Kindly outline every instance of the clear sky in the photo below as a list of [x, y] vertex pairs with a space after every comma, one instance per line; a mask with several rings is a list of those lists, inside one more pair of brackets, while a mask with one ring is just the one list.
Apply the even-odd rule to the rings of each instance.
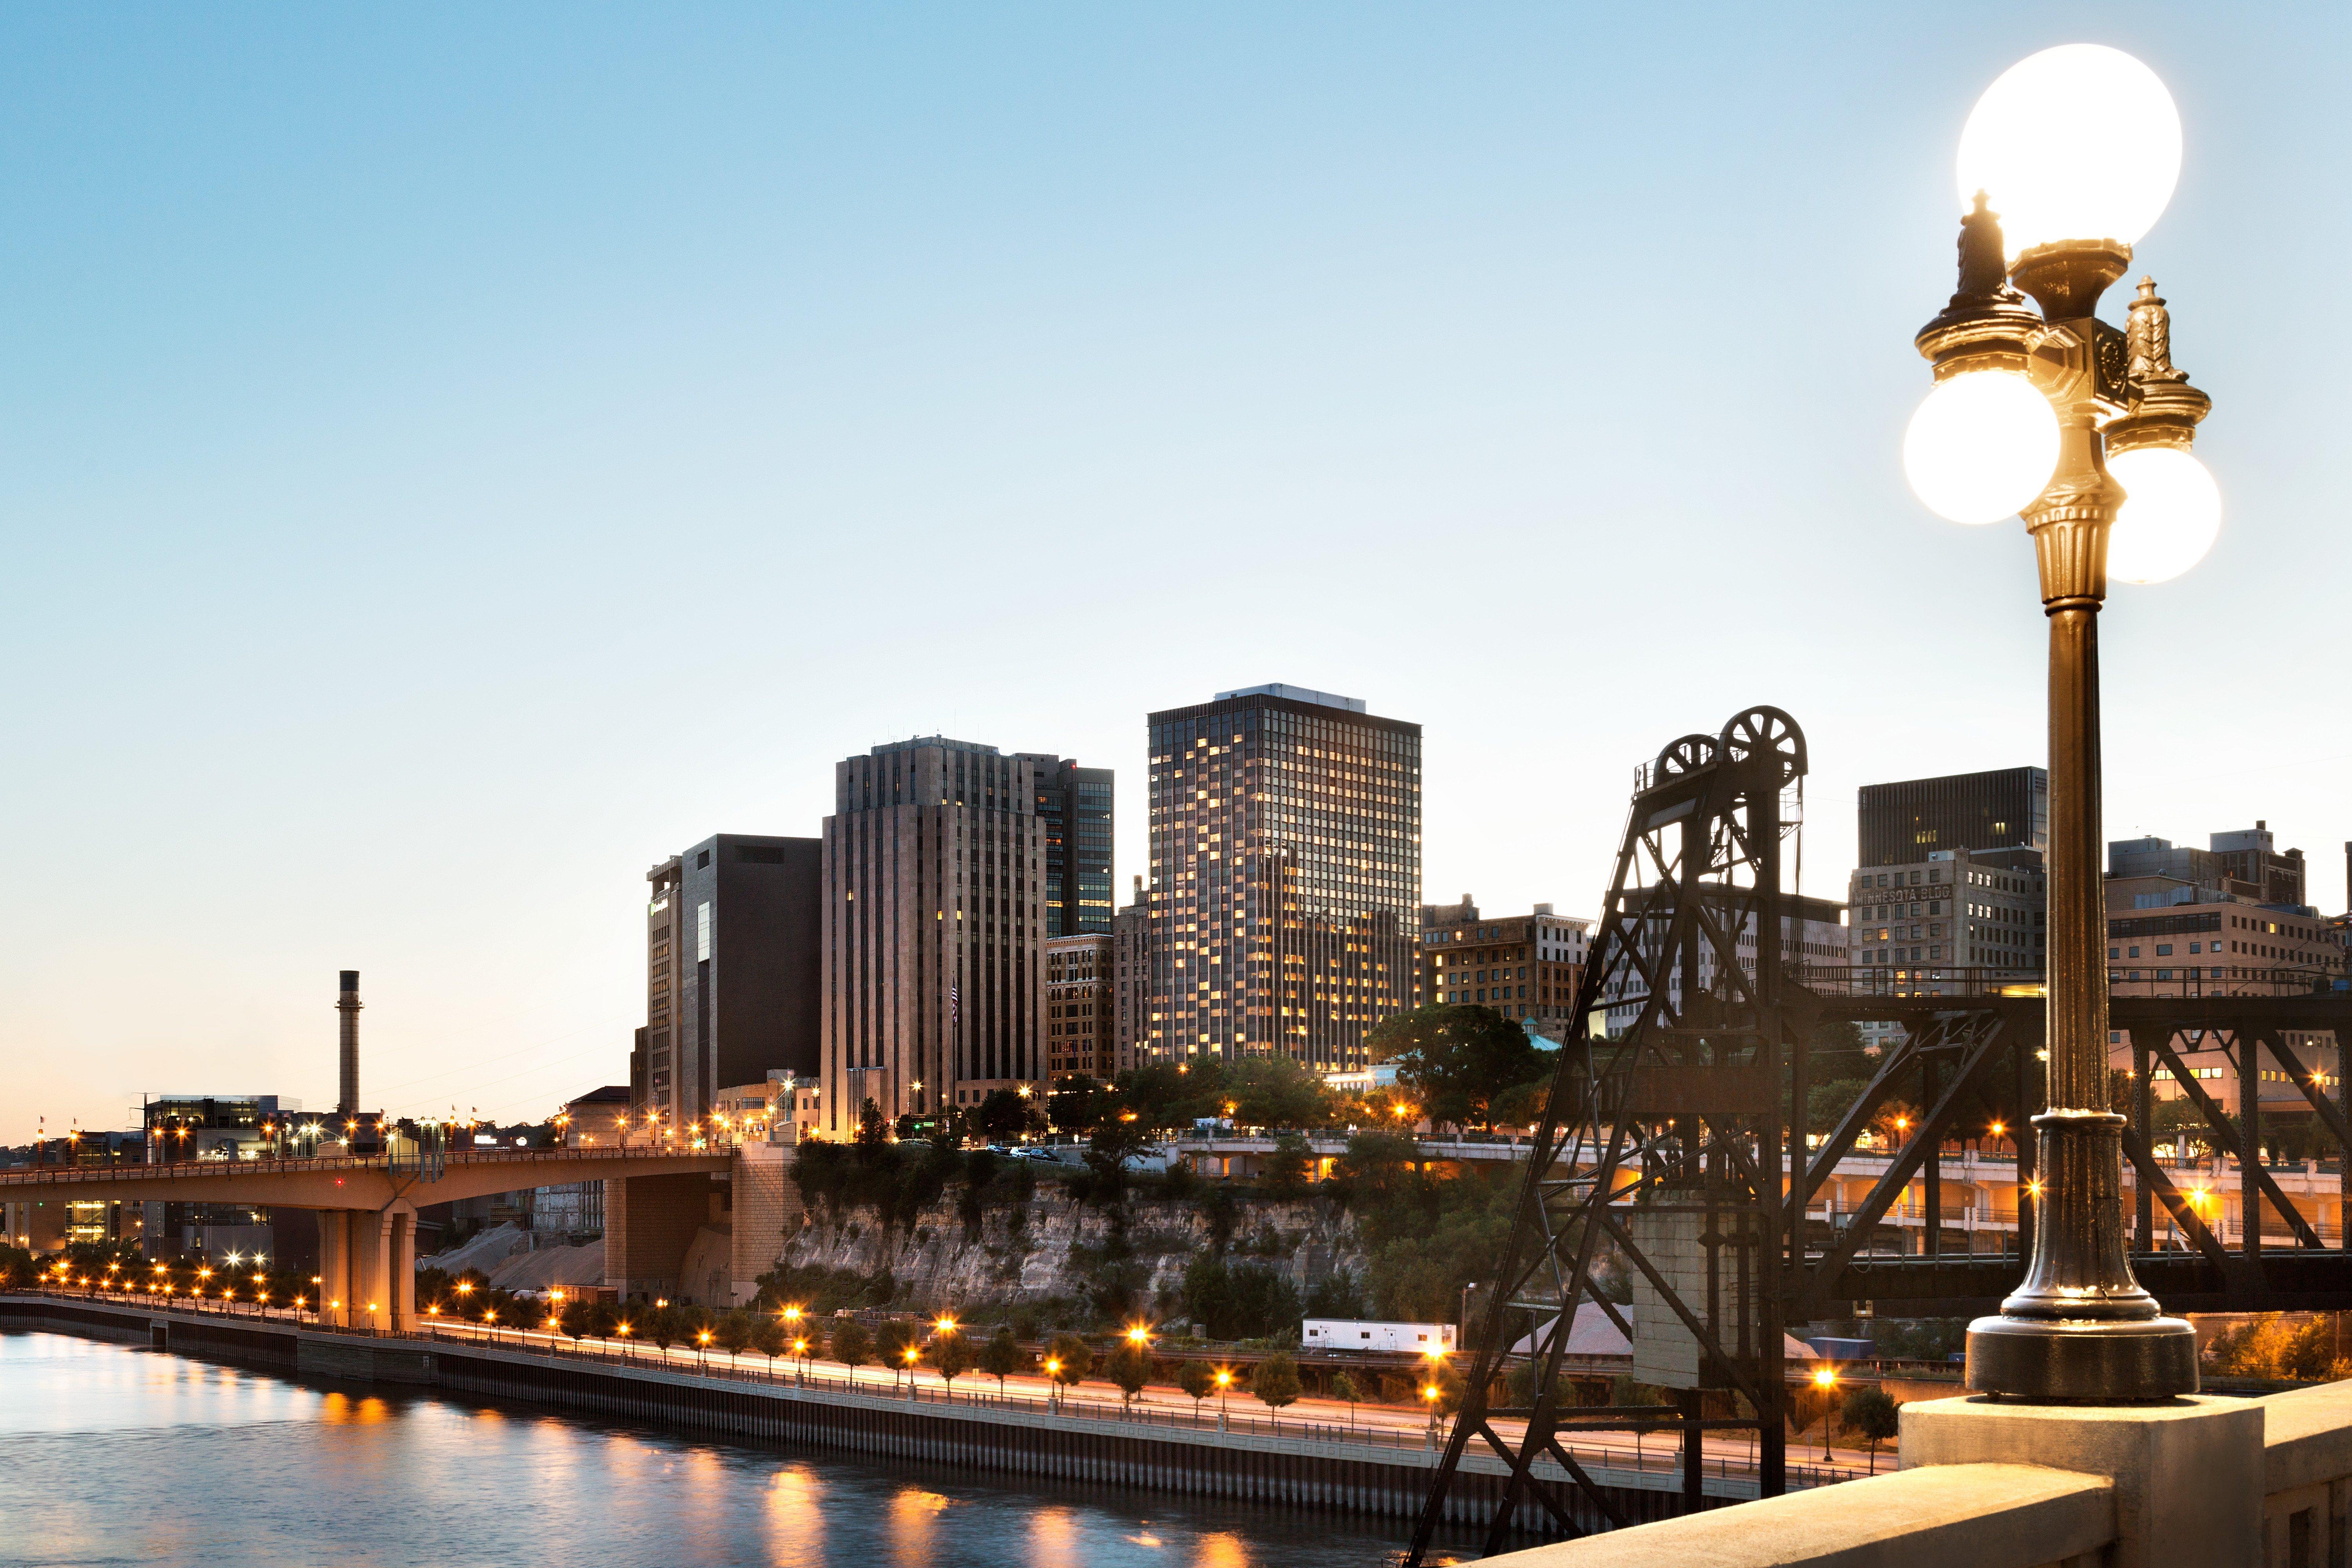
[[2100, 41], [2139, 54], [2170, 84], [2187, 127], [2181, 189], [2138, 256], [2175, 305], [2175, 357], [2217, 401], [2200, 446], [2230, 509], [2214, 555], [2176, 584], [2116, 592], [2105, 620], [2109, 831], [2189, 841], [2262, 817], [2315, 859], [2315, 897], [2341, 910], [2351, 814], [2344, 436], [2349, 13], [2341, 6], [1261, 6], [16, 8], [0, 18], [0, 524], [10, 895], [0, 906], [0, 1137], [123, 1122], [142, 1090], [265, 1091], [332, 1103], [335, 970], [363, 971], [368, 1103], [522, 1116], [626, 1073], [648, 865], [715, 831], [816, 834], [839, 756], [932, 731], [1118, 769], [1118, 885], [1143, 866], [1145, 712], [1270, 679], [1339, 690], [1425, 726], [1425, 893], [1593, 912], [1637, 762], [1756, 701], [1787, 707], [1811, 738], [1808, 890], [1842, 889], [1861, 783], [2042, 761], [2042, 626], [2022, 527], [1941, 524], [1907, 496], [1898, 437], [1928, 382], [1909, 339], [1953, 288], [1953, 149], [1973, 99], [2009, 62], [2055, 42]]

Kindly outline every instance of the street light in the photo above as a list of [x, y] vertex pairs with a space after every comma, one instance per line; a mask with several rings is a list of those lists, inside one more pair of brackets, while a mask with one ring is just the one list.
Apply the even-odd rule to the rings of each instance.
[[2049, 630], [2048, 1110], [2033, 1118], [2049, 1198], [2038, 1205], [2032, 1260], [2021, 1286], [1968, 1331], [1966, 1384], [1972, 1392], [2097, 1402], [2171, 1397], [2198, 1388], [2195, 1335], [2137, 1284], [2125, 1252], [2120, 1191], [2122, 1116], [2105, 1109], [2108, 1008], [2103, 890], [2097, 618], [2111, 574], [2158, 582], [2194, 564], [2219, 529], [2218, 492], [2189, 450], [2210, 401], [2170, 363], [2169, 317], [2152, 280], [2143, 279], [2123, 331], [2095, 318], [2099, 295], [2129, 269], [2134, 245], [2168, 203], [2180, 166], [2179, 118], [2163, 84], [2137, 58], [2101, 46], [2070, 45], [2032, 55], [1997, 79], [1971, 113], [1959, 147], [1958, 289], [1914, 342], [1933, 366], [1936, 387], [1906, 434], [1906, 471], [1928, 508], [1953, 521], [1987, 523], [2021, 510], [2034, 544]]
[[1822, 1459], [1825, 1465], [1830, 1459], [1830, 1429], [1832, 1422], [1829, 1399], [1838, 1381], [1834, 1368], [1825, 1366], [1816, 1370], [1811, 1378], [1814, 1385], [1822, 1394]]

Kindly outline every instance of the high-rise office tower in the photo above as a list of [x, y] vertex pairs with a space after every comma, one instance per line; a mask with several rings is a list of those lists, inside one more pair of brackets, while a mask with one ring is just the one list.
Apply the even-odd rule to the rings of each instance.
[[1859, 859], [1864, 867], [1907, 865], [1925, 861], [1932, 853], [1964, 848], [1981, 851], [2018, 847], [2045, 852], [2048, 847], [2048, 774], [2042, 767], [2024, 767], [1865, 785], [1859, 790]]
[[1141, 876], [1135, 877], [1134, 901], [1116, 912], [1112, 927], [1114, 984], [1115, 1073], [1126, 1073], [1150, 1058], [1150, 904]]
[[1150, 714], [1150, 1058], [1285, 1054], [1321, 1071], [1361, 1066], [1363, 1037], [1373, 1024], [1412, 1005], [1420, 900], [1420, 726], [1369, 714], [1363, 701], [1280, 684], [1220, 693], [1212, 702]]
[[1044, 901], [1047, 937], [1108, 932], [1112, 920], [1113, 769], [1080, 767], [1074, 760], [1035, 753], [1019, 753], [1014, 760], [1029, 768], [1036, 812], [1043, 823], [1045, 837]]
[[855, 1134], [863, 1100], [870, 1099], [887, 1119], [975, 1104], [994, 1088], [1042, 1093], [1045, 1079], [1045, 823], [1036, 811], [1036, 763], [988, 747], [935, 736], [887, 744], [836, 764], [836, 810], [824, 820], [824, 1047], [817, 1135], [838, 1139]]
[[647, 916], [647, 1019], [632, 1068], [632, 1094], [679, 1127], [706, 1116], [722, 1087], [762, 1079], [771, 1068], [814, 1075], [819, 1058], [820, 844], [815, 839], [720, 834], [655, 867], [647, 874], [652, 891]]

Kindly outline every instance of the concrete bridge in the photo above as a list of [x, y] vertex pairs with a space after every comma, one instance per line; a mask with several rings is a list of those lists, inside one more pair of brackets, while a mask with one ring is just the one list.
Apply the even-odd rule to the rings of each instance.
[[[735, 1150], [681, 1152], [650, 1146], [617, 1145], [509, 1151], [467, 1150], [425, 1158], [404, 1153], [46, 1167], [0, 1173], [0, 1203], [103, 1201], [215, 1204], [317, 1211], [320, 1236], [320, 1310], [329, 1324], [397, 1331], [415, 1322], [415, 1221], [418, 1207], [532, 1187], [598, 1181], [605, 1182], [607, 1280], [676, 1279], [688, 1245], [721, 1203], [712, 1178], [731, 1177], [746, 1160]], [[755, 1173], [742, 1186], [782, 1186], [782, 1165], [752, 1157], [751, 1163], [777, 1168]]]

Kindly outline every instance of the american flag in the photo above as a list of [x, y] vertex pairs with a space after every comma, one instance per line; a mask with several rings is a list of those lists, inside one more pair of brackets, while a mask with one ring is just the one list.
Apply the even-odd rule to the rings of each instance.
[[951, 982], [950, 990], [950, 1018], [952, 1022], [959, 1016], [960, 1007], [960, 991], [957, 985]]

